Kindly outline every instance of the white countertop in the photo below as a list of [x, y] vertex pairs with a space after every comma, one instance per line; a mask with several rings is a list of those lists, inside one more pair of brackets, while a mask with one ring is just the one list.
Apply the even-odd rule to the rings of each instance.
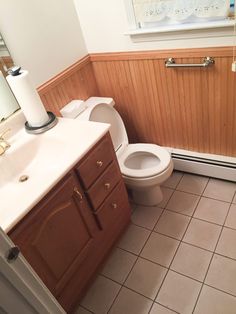
[[[14, 164], [20, 172], [18, 161], [12, 158], [10, 154], [15, 155], [11, 152], [11, 148], [5, 153], [9, 156], [0, 156], [0, 158], [7, 158], [5, 164], [12, 161], [12, 178], [9, 182], [2, 180], [0, 175], [0, 226], [6, 233], [29, 212], [51, 189], [55, 184], [59, 182], [68, 171], [93, 147], [96, 142], [104, 136], [109, 129], [110, 125], [102, 123], [65, 119], [60, 118], [58, 124], [50, 130], [40, 135], [33, 135], [27, 134], [23, 128], [15, 134], [9, 141], [13, 150], [15, 144], [17, 147], [17, 139], [26, 138], [25, 143], [26, 149], [19, 148], [17, 157], [22, 155], [24, 160], [29, 158], [30, 166], [23, 169], [21, 175], [25, 174], [29, 175], [29, 179], [23, 183], [19, 183], [19, 174], [14, 175]], [[46, 157], [38, 160], [37, 154]], [[32, 147], [26, 143], [34, 142]], [[42, 163], [40, 160], [45, 159]]]

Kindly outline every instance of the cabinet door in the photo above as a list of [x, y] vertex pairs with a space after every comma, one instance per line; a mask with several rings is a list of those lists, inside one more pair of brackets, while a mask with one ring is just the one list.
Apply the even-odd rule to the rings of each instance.
[[56, 296], [60, 293], [67, 282], [87, 255], [93, 243], [97, 230], [97, 226], [93, 216], [79, 184], [79, 183], [71, 173], [56, 186], [46, 197], [43, 201], [42, 201], [21, 221], [9, 235], [15, 244], [19, 246], [23, 254], [50, 290]]

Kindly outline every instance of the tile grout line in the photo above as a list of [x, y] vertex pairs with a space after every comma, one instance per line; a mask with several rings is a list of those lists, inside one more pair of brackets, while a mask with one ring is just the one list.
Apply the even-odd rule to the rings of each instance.
[[92, 314], [97, 314], [93, 312], [92, 311], [87, 309], [86, 307], [81, 305], [80, 303], [79, 306], [80, 307]]
[[[226, 215], [222, 226], [221, 228], [221, 232], [220, 233], [216, 244], [213, 252], [212, 257], [210, 261], [209, 265], [207, 269], [207, 271], [204, 278], [201, 290], [202, 291], [204, 285], [207, 285], [206, 283], [205, 283], [207, 276], [209, 272], [210, 267], [212, 264], [213, 259], [216, 254], [217, 256], [216, 250], [222, 234], [224, 227], [226, 221], [230, 210], [230, 208], [232, 204], [234, 197], [234, 195], [232, 199]], [[228, 294], [228, 293], [222, 290], [215, 288], [218, 290]], [[194, 309], [195, 310], [197, 304], [196, 302]], [[213, 289], [214, 287], [209, 285], [208, 286], [212, 287]], [[228, 258], [225, 256], [224, 256], [224, 257]], [[231, 295], [230, 293], [229, 295]]]
[[[164, 307], [168, 308], [166, 306], [160, 303], [145, 295], [140, 292], [137, 291], [132, 288], [128, 287], [113, 279], [103, 274], [99, 274], [99, 276], [101, 276], [123, 287], [136, 293], [145, 298], [146, 298], [154, 303], [158, 303]], [[196, 282], [203, 284], [203, 282], [197, 279], [172, 269], [169, 269], [166, 267], [160, 264], [154, 262], [145, 258], [141, 257], [139, 258], [144, 259], [163, 268], [165, 268], [168, 273], [168, 270], [169, 270], [184, 277], [188, 278]], [[231, 294], [225, 291], [213, 286], [209, 284], [205, 284], [204, 282], [204, 285], [208, 286], [218, 291], [222, 292], [235, 298], [236, 298], [236, 295]], [[170, 309], [173, 311], [176, 311], [172, 309]], [[80, 306], [83, 307], [86, 309], [84, 306]], [[212, 252], [211, 252], [212, 254], [214, 253]]]
[[[148, 241], [152, 233], [152, 231], [148, 229], [147, 229], [150, 233], [143, 245], [139, 253], [139, 254], [136, 255], [137, 257], [132, 267], [128, 273], [118, 292], [118, 293], [114, 299], [107, 313], [109, 313], [111, 310], [115, 302], [120, 294], [122, 288], [125, 287], [125, 288], [135, 292], [143, 296], [144, 297], [143, 295], [137, 292], [126, 287], [125, 284], [129, 276], [137, 263], [138, 259], [141, 258], [140, 254], [141, 254], [143, 249]], [[159, 221], [160, 218], [162, 214], [161, 212], [161, 215], [159, 216], [157, 221]], [[117, 246], [117, 248], [121, 249], [123, 248], [121, 248]], [[164, 209], [162, 209], [162, 211], [163, 213]], [[131, 224], [133, 224], [132, 221]], [[147, 298], [146, 295], [145, 298]], [[150, 300], [154, 301], [151, 299], [150, 299]], [[111, 278], [110, 280], [112, 280]], [[137, 206], [136, 207], [137, 209]]]
[[[204, 280], [206, 276], [206, 273], [205, 275], [202, 282], [200, 289], [195, 302], [192, 310], [192, 312], [193, 314], [195, 310], [198, 302], [200, 298], [201, 292], [203, 288], [204, 282]], [[197, 207], [195, 207], [197, 208], [200, 202], [201, 198], [203, 195], [210, 181], [210, 178], [208, 178], [207, 185], [206, 183], [205, 187], [202, 192], [198, 203]], [[212, 258], [214, 254], [215, 253], [211, 252], [212, 254], [212, 256], [207, 269], [207, 271], [210, 266]], [[196, 211], [196, 209], [195, 210], [193, 214], [193, 217]], [[191, 220], [192, 222], [192, 219]]]
[[[200, 197], [191, 216], [186, 215], [182, 214], [183, 213], [176, 212], [175, 213], [184, 215], [185, 216], [190, 217], [190, 219], [185, 231], [181, 239], [182, 240], [157, 232], [155, 229], [161, 217], [165, 211], [166, 210], [173, 212], [175, 212], [167, 209], [168, 208], [166, 208], [169, 202], [175, 191], [180, 191], [176, 189], [185, 175], [183, 173], [182, 177], [176, 186], [175, 189], [167, 187], [170, 189], [174, 189], [170, 196], [166, 204], [162, 209], [163, 209], [161, 214], [158, 219], [153, 229], [151, 230], [142, 226], [136, 225], [143, 228], [151, 232], [148, 238], [148, 240], [153, 232], [158, 233], [173, 239], [180, 241], [180, 242], [173, 257], [169, 267], [168, 268], [162, 265], [150, 260], [145, 258], [145, 257], [140, 256], [146, 243], [144, 245], [138, 257], [147, 260], [151, 262], [167, 269], [166, 275], [165, 275], [163, 279], [160, 287], [158, 290], [157, 294], [149, 311], [150, 314], [154, 304], [159, 302], [157, 302], [156, 303], [156, 299], [161, 289], [167, 275], [170, 270], [183, 276], [203, 284], [202, 285], [200, 290], [196, 301], [193, 310], [194, 311], [201, 293], [204, 283], [206, 277], [211, 264], [212, 259], [215, 253], [215, 250], [218, 244], [224, 225], [230, 209], [230, 207], [234, 198], [234, 196], [230, 203], [225, 201], [219, 200], [212, 198], [203, 196], [203, 194], [210, 180], [210, 178], [208, 178], [207, 182], [201, 194], [196, 194], [187, 192], [183, 192], [183, 193], [196, 195]], [[207, 271], [204, 277], [204, 281], [202, 282], [196, 279], [191, 277], [184, 274], [182, 274], [170, 268], [176, 255], [178, 250], [181, 243], [186, 243], [204, 250], [210, 252], [212, 255], [210, 263], [209, 263]], [[183, 241], [183, 239], [192, 220], [193, 219], [195, 219], [207, 222], [221, 227], [221, 231], [218, 238], [215, 248], [213, 252], [209, 250], [199, 247]], [[194, 217], [197, 208], [202, 197], [203, 197], [230, 204], [223, 225], [221, 225], [202, 219], [201, 219]], [[141, 294], [134, 290], [130, 289], [131, 290], [143, 296], [144, 297], [149, 299], [149, 298], [142, 294]], [[164, 306], [160, 303], [159, 303], [160, 305], [168, 309], [166, 306]], [[125, 283], [129, 275], [128, 275], [124, 283]], [[227, 292], [223, 291], [221, 292], [223, 292], [227, 294]], [[136, 262], [139, 259], [137, 258]], [[125, 287], [128, 289], [130, 288]], [[217, 287], [216, 290], [218, 290]]]
[[[166, 273], [159, 288], [155, 297], [153, 305], [157, 299], [157, 298], [162, 287], [166, 278], [168, 273], [169, 273], [171, 265], [176, 255], [181, 243], [181, 241], [180, 239], [178, 246], [172, 259], [170, 263]], [[182, 237], [182, 240], [187, 230], [191, 220], [191, 218], [188, 223], [184, 233]], [[184, 173], [181, 178], [175, 188], [174, 191], [176, 191], [176, 189], [180, 183], [184, 176]], [[173, 192], [167, 203], [165, 207], [167, 207], [168, 204], [174, 193], [175, 192]], [[160, 304], [162, 305], [161, 302]]]
[[[217, 246], [219, 242], [223, 229], [226, 228], [236, 230], [236, 229], [229, 227], [225, 226], [226, 220], [229, 214], [230, 208], [236, 195], [236, 190], [231, 202], [224, 201], [209, 197], [202, 196], [209, 183], [210, 179], [209, 177], [208, 180], [201, 194], [196, 194], [189, 192], [182, 191], [177, 189], [184, 177], [185, 173], [182, 173], [181, 177], [175, 188], [171, 187], [165, 187], [172, 191], [164, 207], [159, 207], [162, 211], [155, 224], [153, 228], [151, 229], [141, 226], [132, 222], [133, 225], [137, 226], [146, 230], [150, 232], [139, 253], [140, 254], [136, 254], [120, 247], [115, 247], [130, 254], [136, 257], [135, 261], [132, 267], [126, 276], [122, 284], [100, 273], [99, 275], [120, 285], [118, 292], [107, 312], [108, 313], [110, 312], [121, 291], [123, 287], [153, 302], [148, 312], [149, 313], [151, 312], [154, 304], [159, 304], [168, 310], [169, 308], [156, 301], [158, 295], [162, 287], [168, 273], [171, 271], [193, 280], [202, 283], [192, 314], [195, 310], [202, 291], [204, 285], [211, 287], [211, 288], [231, 296], [236, 298], [236, 296], [227, 292], [205, 283], [206, 278], [214, 256], [216, 254], [232, 260], [236, 260], [230, 257], [216, 253]], [[165, 269], [166, 269], [166, 273], [162, 281], [154, 300], [138, 292], [131, 288], [125, 286], [125, 284], [132, 271], [140, 258], [148, 261]], [[172, 265], [181, 244], [181, 243], [185, 243], [192, 246], [199, 248], [208, 252], [213, 253], [205, 275], [203, 282], [174, 270], [171, 269], [171, 265]], [[164, 266], [156, 262], [141, 256], [143, 250], [151, 236], [153, 232], [170, 238], [179, 241], [179, 243], [174, 255], [170, 263], [169, 267]], [[213, 224], [221, 227], [221, 231], [219, 235], [218, 239], [213, 252], [190, 243], [183, 241], [183, 239], [188, 229], [190, 224], [193, 219], [195, 219]], [[202, 197], [207, 198], [221, 202], [229, 204], [229, 207], [222, 226], [216, 223], [194, 217], [196, 210]], [[166, 210], [171, 212], [185, 216], [190, 218], [190, 219], [182, 236], [180, 240], [173, 237], [163, 234], [155, 230], [156, 227], [163, 214]], [[166, 208], [175, 191], [180, 192], [187, 194], [191, 194], [200, 197], [191, 216], [181, 213], [170, 210]], [[135, 203], [135, 208], [132, 212], [132, 215], [138, 207]], [[86, 308], [86, 307], [79, 305], [93, 314], [95, 314]], [[169, 309], [178, 314], [180, 314], [175, 310]]]
[[[143, 249], [148, 241], [155, 227], [163, 213], [167, 204], [174, 192], [174, 189], [171, 190], [173, 190], [166, 204], [162, 209], [161, 215], [158, 217], [157, 221], [152, 230], [144, 228], [144, 229], [149, 231], [150, 233], [145, 242], [142, 248], [139, 253], [139, 254], [136, 255], [137, 257], [132, 267], [127, 275], [118, 292], [118, 293], [112, 303], [112, 304], [109, 309], [107, 313], [109, 313], [111, 310], [114, 304], [120, 293], [122, 288], [124, 287], [132, 291], [133, 291], [125, 286], [125, 284], [130, 274], [134, 268], [139, 258], [143, 258], [140, 256], [143, 250]], [[148, 298], [147, 297], [135, 291], [134, 292], [139, 294], [146, 298]], [[136, 210], [138, 205], [136, 205], [135, 210]], [[128, 250], [122, 250], [129, 252]], [[123, 248], [117, 247], [120, 249], [122, 249]], [[152, 306], [152, 304], [150, 308], [151, 310]], [[131, 224], [133, 224], [132, 222], [131, 220]], [[154, 301], [151, 299], [150, 299], [150, 300]], [[141, 228], [143, 228], [142, 226]], [[111, 278], [110, 280], [112, 280]]]
[[[164, 278], [154, 300], [154, 302], [156, 301], [160, 291], [163, 285], [169, 271], [172, 271], [171, 266], [175, 258], [180, 246], [185, 235], [191, 222], [196, 209], [200, 201], [201, 197], [202, 196], [200, 196], [198, 201], [196, 205], [195, 204], [195, 208], [186, 227], [185, 232], [184, 232], [182, 237], [181, 240], [178, 240], [179, 242], [178, 246], [170, 263], [168, 269]], [[176, 192], [176, 189], [180, 183], [184, 176], [184, 173], [181, 179], [177, 185], [175, 189]], [[170, 200], [174, 193], [173, 193], [168, 202], [166, 206], [167, 206]], [[205, 187], [205, 189], [209, 181], [209, 177]], [[202, 194], [204, 192], [203, 190]]]
[[167, 206], [175, 191], [176, 191], [176, 187], [177, 187], [179, 183], [182, 179], [184, 175], [184, 173], [182, 173], [182, 175], [179, 181], [174, 188], [172, 187], [173, 188], [167, 187], [172, 190], [173, 190], [173, 191], [170, 196], [167, 202], [166, 203], [166, 204], [163, 208], [163, 210], [160, 216], [153, 229], [154, 233], [155, 231], [155, 229], [164, 212], [165, 212]]
[[[202, 250], [209, 253], [214, 254], [214, 253], [214, 252], [196, 245], [186, 242], [182, 240], [171, 237], [160, 233], [157, 233], [170, 238], [174, 240], [176, 240], [180, 242], [194, 247]], [[162, 267], [168, 270], [168, 267], [165, 266], [157, 262], [147, 258], [147, 257], [135, 255], [135, 254], [125, 249], [121, 248], [118, 248], [121, 250], [128, 253], [137, 256], [135, 257], [139, 257], [152, 263]], [[173, 269], [169, 269], [172, 271], [182, 275], [186, 277], [194, 280], [198, 282], [203, 282], [199, 280], [185, 274], [179, 272]], [[236, 257], [235, 259], [231, 257], [219, 253], [215, 253], [215, 255], [216, 254], [225, 258], [227, 258], [233, 261], [236, 261]], [[117, 281], [115, 281], [115, 280], [108, 277], [107, 277], [115, 282], [121, 284]], [[106, 275], [101, 274], [104, 276]]]
[[218, 288], [206, 283], [204, 283], [204, 286], [207, 286], [213, 289], [223, 293], [232, 297], [236, 300], [236, 295], [230, 293]]
[[200, 295], [205, 284], [206, 279], [209, 272], [210, 268], [212, 264], [213, 259], [216, 253], [216, 250], [221, 237], [226, 220], [228, 216], [233, 199], [233, 197], [230, 203], [230, 205], [227, 211], [227, 213], [225, 217], [224, 221], [221, 227], [221, 231], [220, 232], [216, 243], [214, 249], [209, 265], [208, 265], [206, 273], [203, 280], [202, 286], [201, 288], [197, 299], [192, 313], [194, 313], [195, 310], [199, 299], [200, 297]]
[[[202, 192], [199, 196], [199, 198], [194, 210], [191, 217], [187, 227], [181, 240], [180, 244], [183, 243], [183, 240], [185, 236], [190, 224], [192, 221], [197, 208], [200, 202], [202, 195], [203, 197], [204, 192], [206, 189], [209, 183], [210, 179], [208, 176], [208, 179], [204, 188]], [[196, 301], [194, 305], [192, 313], [193, 313], [194, 310], [196, 305], [201, 292], [202, 287], [201, 287], [198, 294]], [[170, 265], [170, 268], [172, 264], [174, 259], [173, 259]], [[177, 251], [176, 252], [177, 254]]]

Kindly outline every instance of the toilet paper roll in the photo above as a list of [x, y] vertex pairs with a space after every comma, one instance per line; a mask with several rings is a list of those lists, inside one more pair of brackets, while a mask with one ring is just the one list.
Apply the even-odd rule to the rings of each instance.
[[4, 76], [0, 70], [0, 121], [3, 120], [9, 116], [16, 111], [19, 107], [19, 106], [15, 98], [6, 81]]
[[47, 113], [43, 105], [39, 96], [33, 87], [30, 81], [28, 71], [24, 70], [21, 70], [19, 75], [14, 76], [10, 75], [7, 76], [7, 80], [20, 106], [25, 116], [28, 123], [31, 127], [40, 127], [44, 125], [48, 122], [49, 118]]

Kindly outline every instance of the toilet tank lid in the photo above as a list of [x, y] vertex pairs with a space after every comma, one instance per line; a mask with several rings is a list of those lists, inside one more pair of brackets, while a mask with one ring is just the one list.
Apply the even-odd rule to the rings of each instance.
[[87, 107], [94, 106], [100, 104], [107, 104], [113, 106], [115, 105], [115, 100], [114, 102], [113, 98], [107, 97], [91, 97], [89, 98], [85, 101], [86, 108]]

